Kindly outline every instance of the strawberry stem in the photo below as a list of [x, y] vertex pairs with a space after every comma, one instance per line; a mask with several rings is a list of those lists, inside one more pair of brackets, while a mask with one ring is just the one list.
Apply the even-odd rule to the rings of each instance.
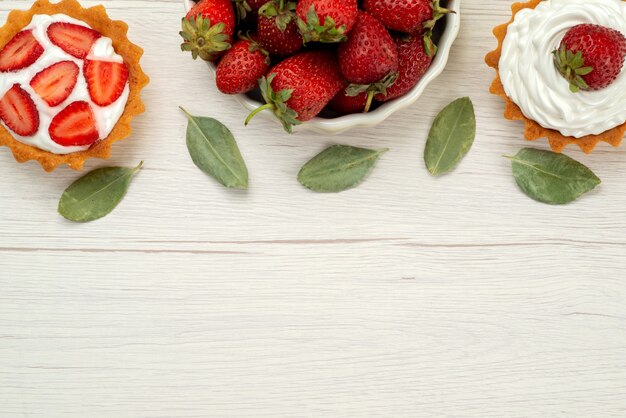
[[140, 162], [137, 166], [133, 168], [132, 172], [135, 173], [143, 167], [144, 163], [144, 161], [140, 161]]
[[376, 94], [376, 91], [369, 91], [367, 95], [367, 99], [365, 107], [363, 112], [366, 113], [368, 113], [371, 107], [372, 102], [375, 94]]
[[251, 112], [248, 116], [245, 121], [245, 126], [247, 126], [254, 116], [255, 116], [259, 113], [265, 110], [271, 109], [275, 109], [275, 107], [272, 103], [268, 103], [257, 108]]
[[192, 119], [190, 118], [194, 117], [181, 106], [178, 107], [181, 109], [181, 110], [185, 115], [188, 119]]

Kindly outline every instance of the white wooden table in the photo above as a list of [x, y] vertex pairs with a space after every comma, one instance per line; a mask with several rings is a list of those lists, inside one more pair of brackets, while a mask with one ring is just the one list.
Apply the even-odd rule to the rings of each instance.
[[[333, 139], [314, 134], [284, 135], [278, 126], [259, 118], [245, 129], [242, 109], [230, 98], [218, 95], [205, 65], [179, 53], [179, 22], [183, 7], [178, 1], [105, 0], [110, 16], [129, 22], [131, 39], [146, 48], [143, 66], [153, 80], [144, 95], [149, 111], [136, 120], [134, 137], [115, 146], [112, 161], [91, 160], [88, 169], [111, 164], [130, 165], [147, 161], [118, 210], [105, 219], [85, 225], [70, 224], [56, 214], [57, 198], [78, 173], [65, 168], [47, 175], [34, 163], [18, 165], [5, 147], [0, 152], [0, 417], [223, 417], [368, 416], [401, 417], [625, 417], [626, 408], [626, 148], [601, 147], [590, 157], [570, 148], [566, 153], [590, 166], [605, 181], [600, 188], [572, 205], [557, 208], [533, 202], [515, 188], [508, 161], [499, 156], [529, 145], [522, 138], [522, 125], [502, 120], [503, 102], [487, 92], [493, 73], [482, 61], [494, 44], [490, 29], [509, 18], [509, 0], [464, 0], [463, 25], [446, 70], [414, 107], [395, 115], [377, 129], [357, 130]], [[223, 189], [191, 164], [184, 141], [186, 121], [178, 105], [198, 114], [217, 117], [234, 132], [252, 175], [248, 193]], [[362, 187], [337, 195], [318, 195], [303, 189], [295, 179], [299, 166], [332, 142], [391, 148]], [[479, 131], [472, 151], [453, 174], [435, 180], [428, 175], [421, 160], [425, 137], [435, 113], [451, 100], [468, 94], [475, 101]], [[28, 7], [30, 1], [0, 1], [0, 18], [3, 23], [10, 9]]]

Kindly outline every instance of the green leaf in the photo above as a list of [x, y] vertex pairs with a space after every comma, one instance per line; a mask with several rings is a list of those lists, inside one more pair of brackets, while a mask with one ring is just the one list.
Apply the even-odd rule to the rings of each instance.
[[471, 147], [475, 137], [476, 123], [473, 105], [469, 97], [455, 100], [444, 108], [436, 117], [430, 130], [424, 153], [424, 159], [428, 170], [432, 175], [437, 176], [453, 170], [458, 163], [467, 153]]
[[191, 157], [196, 166], [226, 187], [241, 189], [248, 189], [248, 171], [235, 140], [229, 129], [218, 121], [212, 118], [192, 116], [181, 107], [189, 121], [187, 129], [186, 143]]
[[541, 202], [551, 204], [564, 204], [572, 202], [583, 194], [592, 190], [602, 182], [589, 168], [563, 154], [558, 154], [553, 152], [529, 148], [523, 148], [514, 156], [504, 156], [512, 161], [513, 174], [519, 187], [530, 197]]
[[360, 183], [370, 173], [379, 157], [389, 149], [372, 150], [343, 145], [333, 145], [320, 153], [304, 165], [298, 175], [298, 181], [304, 186], [316, 192], [329, 193], [340, 192], [353, 187]]
[[121, 201], [127, 192], [133, 176], [142, 166], [143, 161], [137, 166], [133, 168], [119, 167], [107, 167], [94, 170], [75, 181], [65, 190], [59, 202], [58, 209], [59, 214], [70, 221], [79, 222], [87, 222], [102, 218], [111, 212]]

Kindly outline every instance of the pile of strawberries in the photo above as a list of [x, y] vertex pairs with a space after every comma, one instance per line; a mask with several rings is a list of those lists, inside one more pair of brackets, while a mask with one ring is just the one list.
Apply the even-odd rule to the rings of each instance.
[[217, 63], [216, 83], [219, 90], [226, 94], [247, 93], [259, 87], [265, 104], [251, 113], [246, 122], [260, 111], [271, 109], [289, 133], [295, 125], [311, 119], [328, 106], [339, 114], [368, 112], [374, 102], [385, 102], [406, 94], [416, 85], [429, 67], [437, 50], [432, 40], [433, 30], [437, 21], [450, 11], [440, 6], [439, 0], [295, 0], [200, 0], [183, 19], [181, 35], [183, 39], [182, 50], [191, 52], [193, 57]]

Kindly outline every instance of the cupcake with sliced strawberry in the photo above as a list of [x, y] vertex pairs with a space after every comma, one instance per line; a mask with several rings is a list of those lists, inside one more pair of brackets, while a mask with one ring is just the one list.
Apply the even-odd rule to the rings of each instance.
[[134, 116], [145, 111], [140, 96], [140, 91], [149, 81], [138, 64], [143, 51], [126, 39], [127, 26], [124, 22], [110, 20], [102, 6], [84, 9], [74, 0], [65, 0], [53, 5], [47, 0], [38, 0], [29, 11], [11, 11], [5, 26], [0, 29], [0, 145], [9, 146], [18, 162], [36, 160], [49, 172], [64, 163], [74, 169], [80, 169], [88, 157], [109, 158], [111, 144], [128, 136], [131, 132], [130, 123]]
[[614, 146], [619, 146], [626, 131], [626, 72], [624, 65], [626, 54], [626, 2], [619, 0], [533, 0], [513, 5], [513, 17], [509, 23], [497, 27], [493, 30], [499, 42], [498, 48], [487, 55], [486, 63], [498, 71], [490, 92], [503, 97], [506, 104], [504, 116], [508, 119], [524, 121], [526, 139], [547, 138], [553, 150], [560, 151], [569, 144], [578, 145], [584, 152], [591, 152], [599, 142], [606, 142]]

